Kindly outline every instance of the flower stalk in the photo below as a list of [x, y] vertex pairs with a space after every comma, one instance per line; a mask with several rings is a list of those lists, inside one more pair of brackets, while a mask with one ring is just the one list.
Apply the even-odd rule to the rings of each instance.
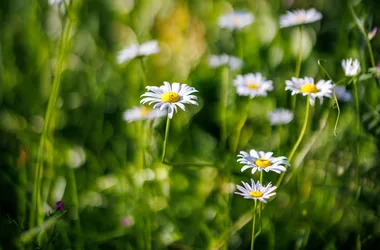
[[300, 25], [299, 28], [300, 39], [299, 40], [299, 47], [297, 59], [296, 64], [295, 72], [295, 76], [297, 79], [300, 75], [301, 66], [302, 58], [302, 53], [303, 49], [302, 47], [303, 31], [303, 25]]
[[44, 125], [40, 140], [38, 153], [37, 162], [34, 174], [34, 182], [32, 198], [32, 203], [30, 212], [29, 227], [31, 229], [43, 223], [43, 217], [41, 195], [41, 190], [44, 160], [48, 146], [50, 140], [52, 143], [52, 138], [48, 138], [53, 136], [55, 111], [57, 101], [61, 82], [61, 76], [67, 57], [70, 46], [70, 39], [69, 37], [76, 24], [77, 20], [75, 16], [75, 10], [79, 9], [82, 1], [76, 1], [66, 10], [69, 11], [65, 24], [63, 33], [60, 39], [58, 57], [54, 77], [52, 84], [52, 90], [49, 97], [48, 104], [44, 119]]
[[251, 248], [249, 249], [253, 250], [254, 249], [255, 233], [256, 216], [257, 210], [257, 200], [255, 200], [254, 203], [254, 213], [252, 221], [252, 228], [251, 243]]
[[220, 110], [221, 130], [221, 141], [220, 143], [222, 148], [226, 147], [227, 133], [227, 111], [228, 99], [229, 79], [229, 70], [228, 66], [224, 66], [221, 73], [222, 87], [220, 96], [221, 96]]
[[[302, 140], [306, 131], [308, 123], [310, 112], [310, 98], [308, 95], [306, 102], [306, 108], [304, 122], [299, 136], [288, 157], [288, 161], [291, 162], [292, 159]], [[284, 175], [285, 172], [282, 172], [279, 179], [276, 184], [277, 188], [280, 185], [283, 179]]]
[[163, 145], [163, 149], [161, 158], [161, 162], [164, 163], [165, 161], [166, 151], [167, 147], [168, 133], [169, 135], [170, 123], [171, 119], [169, 118], [169, 114], [167, 117], [165, 133]]

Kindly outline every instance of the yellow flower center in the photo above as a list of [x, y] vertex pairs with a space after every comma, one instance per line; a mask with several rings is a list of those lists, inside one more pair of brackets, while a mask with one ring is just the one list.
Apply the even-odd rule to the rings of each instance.
[[301, 91], [305, 93], [311, 94], [312, 93], [317, 93], [318, 91], [318, 90], [315, 84], [313, 83], [307, 83], [303, 85], [300, 88]]
[[259, 89], [259, 85], [258, 84], [249, 82], [247, 85], [248, 88], [256, 90], [257, 89]]
[[149, 107], [144, 107], [140, 108], [140, 114], [141, 116], [145, 116], [148, 115], [151, 110]]
[[178, 102], [180, 99], [180, 97], [178, 93], [171, 91], [167, 92], [166, 92], [162, 94], [161, 99], [164, 102], [171, 103]]
[[264, 196], [263, 195], [263, 193], [259, 191], [252, 191], [249, 193], [251, 197], [255, 197], [256, 198]]
[[261, 168], [265, 168], [272, 165], [270, 161], [265, 159], [259, 158], [261, 159], [259, 159], [255, 161], [255, 165]]

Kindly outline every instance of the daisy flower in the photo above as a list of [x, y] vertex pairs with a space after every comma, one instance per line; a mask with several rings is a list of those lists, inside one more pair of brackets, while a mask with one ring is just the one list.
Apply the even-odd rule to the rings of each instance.
[[285, 109], [276, 109], [276, 110], [272, 112], [269, 115], [268, 114], [271, 125], [278, 125], [287, 124], [291, 122], [294, 117], [293, 113], [291, 110]]
[[122, 50], [118, 52], [117, 59], [118, 63], [121, 64], [134, 58], [142, 56], [146, 56], [158, 53], [160, 49], [156, 40], [152, 40], [144, 43], [140, 45], [136, 44], [132, 44], [126, 47]]
[[238, 94], [244, 96], [248, 96], [251, 98], [253, 98], [257, 96], [267, 96], [267, 91], [272, 91], [273, 89], [273, 84], [271, 80], [267, 80], [260, 74], [262, 73], [249, 73], [251, 74], [242, 75], [238, 75], [234, 82], [235, 87]]
[[342, 60], [342, 67], [346, 76], [355, 76], [359, 74], [361, 70], [361, 67], [359, 61], [356, 59], [348, 58], [350, 59], [346, 59]]
[[243, 186], [236, 185], [236, 187], [239, 191], [233, 193], [243, 196], [244, 199], [248, 199], [259, 200], [260, 202], [267, 203], [267, 200], [276, 195], [277, 194], [273, 191], [278, 187], [272, 185], [270, 182], [267, 186], [264, 186], [258, 181], [255, 183], [253, 179], [251, 179], [251, 185], [248, 183], [242, 181]]
[[63, 0], [48, 0], [48, 2], [50, 5], [59, 4], [63, 2]]
[[332, 92], [334, 86], [329, 79], [328, 81], [322, 80], [318, 81], [315, 85], [314, 80], [312, 77], [298, 78], [293, 77], [292, 80], [287, 80], [286, 82], [286, 86], [285, 90], [290, 90], [292, 91], [292, 95], [300, 93], [304, 96], [308, 95], [309, 97], [310, 95], [310, 105], [314, 105], [316, 97], [317, 98], [319, 98], [321, 104], [323, 101], [323, 97], [326, 97], [331, 98]]
[[171, 120], [175, 110], [177, 113], [177, 106], [185, 111], [185, 104], [189, 104], [198, 105], [196, 96], [190, 94], [198, 92], [195, 88], [191, 87], [186, 84], [182, 84], [175, 82], [171, 84], [165, 81], [163, 85], [159, 87], [155, 86], [148, 86], [145, 88], [149, 91], [140, 96], [144, 98], [139, 102], [143, 104], [149, 102], [149, 105], [155, 102], [154, 109], [158, 108], [161, 110], [168, 109], [168, 115]]
[[[59, 8], [60, 6], [59, 10], [64, 14], [66, 11], [66, 7], [64, 3], [64, 0], [48, 0], [49, 5], [53, 6], [56, 5], [60, 5]], [[71, 1], [72, 0], [66, 0], [66, 5], [69, 5]]]
[[232, 56], [231, 57], [230, 55], [229, 60], [228, 66], [233, 70], [235, 70], [241, 68], [243, 65], [243, 61], [240, 59], [236, 57]]
[[290, 164], [285, 156], [277, 157], [272, 157], [273, 152], [256, 151], [252, 149], [249, 153], [242, 151], [237, 156], [238, 158], [237, 162], [244, 165], [241, 170], [242, 172], [252, 167], [251, 171], [253, 175], [256, 171], [263, 171], [267, 172], [271, 171], [275, 172], [279, 174], [286, 171], [286, 169], [283, 165], [291, 166]]
[[311, 23], [322, 19], [322, 14], [315, 9], [313, 7], [312, 9], [306, 10], [299, 10], [289, 11], [288, 10], [286, 14], [280, 16], [279, 24], [281, 29], [282, 28], [289, 27], [298, 25], [302, 24]]
[[247, 11], [234, 11], [220, 16], [219, 21], [219, 27], [228, 29], [229, 30], [240, 30], [245, 27], [253, 23], [254, 19], [255, 19], [253, 14]]
[[209, 59], [209, 65], [212, 69], [213, 68], [219, 67], [225, 65], [229, 67], [230, 69], [235, 70], [242, 67], [243, 63], [243, 61], [238, 58], [234, 57], [235, 56], [230, 56], [226, 54], [221, 54], [223, 55], [211, 55]]
[[335, 86], [334, 88], [335, 94], [338, 100], [345, 101], [343, 102], [348, 102], [352, 100], [352, 96], [351, 94], [345, 87], [341, 86]]
[[138, 120], [151, 120], [162, 117], [166, 115], [166, 112], [161, 110], [153, 109], [150, 108], [145, 106], [142, 106], [138, 107], [136, 106], [132, 108], [127, 110], [123, 113], [123, 117], [125, 121], [132, 122]]

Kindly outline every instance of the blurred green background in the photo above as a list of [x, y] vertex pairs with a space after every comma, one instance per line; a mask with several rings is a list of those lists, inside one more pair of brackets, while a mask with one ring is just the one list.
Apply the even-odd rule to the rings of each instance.
[[[278, 29], [278, 17], [287, 10], [315, 8], [324, 15], [321, 21], [305, 26], [303, 36], [303, 57], [301, 76], [328, 79], [317, 63], [320, 58], [327, 61], [323, 64], [335, 82], [345, 77], [340, 60], [350, 57], [359, 58], [364, 74], [371, 67], [366, 44], [348, 8], [349, 0], [281, 0], [72, 0], [78, 7], [71, 16], [58, 5], [50, 6], [47, 0], [2, 0], [0, 4], [0, 227], [0, 249], [214, 249], [222, 241], [221, 249], [250, 249], [251, 223], [243, 219], [250, 218], [253, 202], [232, 194], [236, 185], [251, 178], [249, 171], [241, 173], [232, 144], [235, 138], [234, 129], [243, 113], [244, 98], [236, 96], [234, 88], [230, 88], [227, 121], [229, 139], [225, 150], [217, 146], [220, 139], [220, 123], [218, 113], [221, 70], [208, 67], [208, 55], [225, 53], [239, 55], [244, 61], [244, 68], [230, 73], [230, 79], [241, 73], [260, 72], [274, 83], [275, 89], [267, 98], [254, 98], [238, 144], [238, 151], [252, 149], [275, 152], [278, 156], [288, 154], [298, 135], [303, 122], [305, 98], [298, 97], [293, 123], [281, 128], [271, 127], [266, 114], [278, 107], [291, 108], [290, 92], [285, 90], [285, 81], [293, 76], [299, 44], [297, 28]], [[337, 113], [331, 100], [313, 106], [310, 126], [275, 199], [264, 207], [262, 231], [255, 243], [256, 249], [376, 249], [380, 244], [380, 187], [379, 183], [380, 115], [380, 90], [375, 80], [369, 76], [358, 83], [359, 91], [361, 130], [359, 136], [355, 128], [356, 117], [354, 102], [340, 102], [341, 115], [335, 137], [333, 131]], [[210, 162], [212, 166], [182, 166], [161, 164], [160, 159], [166, 119], [128, 123], [123, 118], [123, 111], [139, 104], [144, 85], [161, 85], [164, 81], [186, 83], [198, 89], [199, 107], [191, 107], [174, 115], [170, 129], [167, 157], [171, 162]], [[42, 228], [29, 225], [34, 179], [45, 115], [59, 56], [59, 44], [65, 22], [71, 18], [76, 24], [68, 36], [68, 49], [61, 77], [59, 94], [53, 113], [53, 127], [43, 157], [43, 172], [41, 184]], [[218, 27], [218, 16], [234, 9], [250, 10], [256, 17], [255, 22], [240, 32], [231, 33]], [[153, 40], [158, 40], [161, 51], [157, 54], [118, 65], [115, 56], [126, 45]], [[352, 1], [355, 11], [367, 31], [380, 24], [380, 2], [376, 0]], [[371, 42], [375, 60], [379, 60], [380, 38], [376, 36]], [[65, 203], [65, 212], [55, 211], [55, 203], [61, 200]], [[361, 192], [357, 199], [356, 166], [359, 170]], [[276, 182], [277, 174], [267, 173], [265, 182]], [[238, 230], [232, 226], [240, 222]]]

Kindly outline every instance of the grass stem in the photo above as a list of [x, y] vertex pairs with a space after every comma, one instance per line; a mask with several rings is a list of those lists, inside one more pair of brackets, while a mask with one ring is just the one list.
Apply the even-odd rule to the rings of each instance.
[[[310, 98], [308, 95], [306, 102], [306, 108], [304, 121], [303, 126], [300, 133], [298, 138], [290, 153], [288, 157], [288, 160], [290, 163], [301, 142], [303, 138], [306, 131], [310, 114]], [[276, 184], [277, 188], [280, 185], [283, 179], [284, 175], [285, 172], [282, 172], [279, 179]]]
[[44, 160], [46, 153], [49, 139], [48, 137], [53, 134], [54, 128], [54, 124], [53, 120], [60, 87], [61, 80], [61, 76], [63, 69], [64, 64], [66, 60], [69, 46], [69, 35], [76, 19], [67, 19], [65, 25], [63, 33], [61, 37], [59, 48], [57, 64], [56, 66], [53, 83], [52, 84], [52, 90], [49, 97], [47, 109], [44, 119], [44, 124], [43, 129], [40, 140], [38, 153], [37, 162], [34, 174], [34, 182], [32, 198], [32, 206], [30, 211], [29, 226], [30, 229], [35, 227], [36, 225], [40, 225], [43, 221], [43, 217], [41, 201], [41, 181], [43, 173], [43, 168]]
[[221, 76], [222, 86], [220, 96], [221, 100], [220, 107], [220, 111], [221, 133], [221, 138], [220, 145], [221, 143], [221, 148], [225, 148], [226, 147], [227, 133], [227, 111], [228, 99], [229, 79], [229, 70], [228, 66], [224, 66], [222, 69]]
[[255, 232], [256, 216], [257, 204], [257, 200], [255, 200], [254, 203], [254, 213], [252, 221], [252, 228], [251, 243], [251, 248], [249, 249], [253, 250], [254, 248]]
[[167, 141], [169, 132], [170, 124], [170, 119], [168, 114], [167, 117], [165, 133], [163, 145], [163, 148], [161, 160], [162, 163], [165, 163], [165, 159], [167, 146]]

